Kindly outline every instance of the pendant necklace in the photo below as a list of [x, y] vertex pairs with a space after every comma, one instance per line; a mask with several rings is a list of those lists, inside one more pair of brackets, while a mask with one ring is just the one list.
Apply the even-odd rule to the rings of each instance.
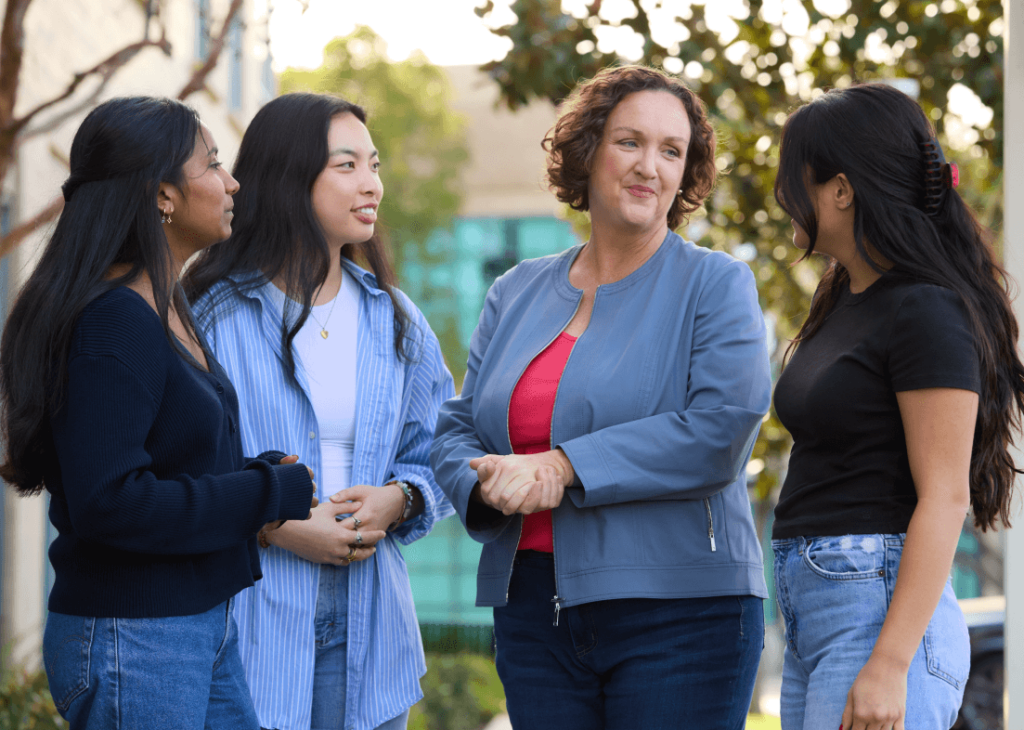
[[312, 305], [309, 314], [320, 327], [320, 335], [323, 339], [327, 339], [329, 335], [326, 325], [333, 313], [333, 310], [342, 293], [342, 289], [344, 285], [344, 276], [335, 298], [334, 299], [328, 314], [323, 323], [320, 322], [313, 312], [313, 308]]

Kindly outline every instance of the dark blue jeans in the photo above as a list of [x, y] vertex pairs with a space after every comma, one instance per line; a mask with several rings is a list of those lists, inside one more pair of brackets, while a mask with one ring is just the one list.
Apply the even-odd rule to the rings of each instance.
[[744, 729], [764, 638], [762, 599], [750, 596], [668, 599], [627, 599], [600, 601], [562, 609], [557, 626], [553, 626], [555, 585], [552, 556], [523, 550], [515, 558], [507, 606], [494, 609], [497, 671], [504, 685], [511, 722], [516, 730], [635, 730], [675, 730], [682, 728]]

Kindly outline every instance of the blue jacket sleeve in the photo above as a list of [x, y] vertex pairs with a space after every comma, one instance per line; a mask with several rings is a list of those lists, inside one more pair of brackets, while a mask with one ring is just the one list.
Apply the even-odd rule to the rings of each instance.
[[410, 402], [392, 470], [392, 479], [404, 481], [419, 488], [424, 500], [424, 512], [398, 527], [393, 535], [403, 544], [408, 544], [427, 535], [435, 523], [451, 515], [454, 511], [450, 502], [439, 486], [430, 467], [429, 457], [439, 410], [442, 404], [455, 396], [452, 377], [445, 364], [437, 338], [423, 319], [419, 324], [424, 334], [424, 343], [417, 360], [411, 364], [408, 386]]
[[66, 404], [50, 421], [59, 457], [65, 499], [75, 531], [82, 538], [132, 552], [159, 554], [193, 554], [217, 551], [247, 541], [263, 524], [280, 518], [304, 519], [308, 514], [312, 485], [304, 465], [272, 466], [264, 460], [250, 460], [240, 471], [194, 477], [184, 473], [160, 479], [151, 470], [153, 459], [147, 451], [147, 438], [158, 412], [157, 401], [137, 372], [113, 356], [80, 355], [69, 361]]
[[574, 466], [579, 486], [570, 487], [566, 493], [579, 508], [642, 500], [675, 499], [700, 499], [716, 493], [737, 480], [745, 466], [761, 421], [769, 407], [771, 384], [764, 322], [752, 273], [743, 262], [732, 261], [711, 277], [699, 297], [695, 317], [690, 362], [681, 364], [689, 373], [686, 400], [679, 409], [608, 427], [558, 444]]
[[490, 453], [480, 440], [473, 421], [473, 400], [479, 369], [500, 317], [501, 303], [500, 288], [504, 279], [499, 277], [488, 292], [480, 318], [471, 340], [466, 373], [460, 395], [444, 403], [440, 409], [430, 458], [438, 483], [450, 500], [470, 536], [481, 542], [493, 541], [513, 519], [498, 511], [470, 500], [470, 495], [477, 482], [476, 472], [468, 466], [471, 459]]

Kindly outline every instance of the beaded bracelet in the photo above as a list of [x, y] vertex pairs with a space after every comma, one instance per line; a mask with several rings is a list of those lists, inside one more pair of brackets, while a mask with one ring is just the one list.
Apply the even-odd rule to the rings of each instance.
[[409, 484], [403, 481], [395, 480], [386, 484], [385, 486], [394, 484], [399, 487], [403, 493], [405, 502], [401, 516], [388, 526], [387, 531], [392, 531], [412, 516], [413, 505], [414, 501], [412, 490]]

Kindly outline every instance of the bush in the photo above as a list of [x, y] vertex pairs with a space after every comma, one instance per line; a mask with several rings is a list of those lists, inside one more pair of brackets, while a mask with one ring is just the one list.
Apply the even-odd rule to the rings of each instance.
[[427, 674], [420, 680], [425, 697], [412, 708], [410, 713], [409, 730], [474, 730], [482, 727], [496, 715], [505, 711], [504, 692], [491, 657], [478, 654], [427, 653]]
[[12, 669], [6, 671], [0, 681], [0, 730], [54, 730], [67, 727], [66, 722], [58, 715], [48, 688], [47, 678], [41, 669], [31, 672], [23, 669]]

